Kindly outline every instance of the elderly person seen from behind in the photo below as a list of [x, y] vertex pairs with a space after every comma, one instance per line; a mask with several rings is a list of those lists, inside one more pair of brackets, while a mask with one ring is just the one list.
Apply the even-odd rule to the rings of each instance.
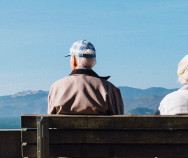
[[177, 114], [188, 113], [188, 55], [186, 55], [180, 62], [178, 66], [177, 75], [178, 73], [178, 81], [183, 85], [184, 85], [183, 87], [176, 91], [171, 93], [164, 97], [164, 98], [161, 102], [159, 107], [158, 110], [157, 114], [164, 115], [173, 115]]
[[48, 114], [102, 114], [106, 115], [119, 114], [124, 114], [124, 108], [123, 101], [121, 95], [120, 90], [107, 80], [110, 77], [101, 77], [95, 73], [92, 69], [96, 63], [96, 52], [94, 46], [89, 42], [85, 40], [81, 40], [74, 43], [70, 49], [70, 54], [66, 56], [70, 56], [70, 65], [72, 71], [70, 75], [64, 78], [57, 81], [52, 85], [49, 93], [48, 102]]

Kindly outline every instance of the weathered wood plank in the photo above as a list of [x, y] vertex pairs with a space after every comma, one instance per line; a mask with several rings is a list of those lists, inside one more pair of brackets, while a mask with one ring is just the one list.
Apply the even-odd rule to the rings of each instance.
[[[188, 115], [170, 116], [160, 116], [162, 117], [156, 116], [133, 116], [117, 115], [113, 116], [93, 115], [95, 116], [87, 115], [42, 115], [44, 117], [48, 117], [49, 119], [49, 127], [51, 128], [68, 129], [131, 129], [129, 130], [136, 129], [155, 129], [159, 130], [164, 129], [183, 129], [188, 128]], [[36, 128], [36, 117], [41, 115], [34, 115], [28, 116], [22, 115], [21, 120], [22, 118], [22, 128]]]
[[39, 118], [38, 116], [37, 121], [37, 158], [49, 158], [49, 124], [48, 119], [47, 117]]
[[[65, 145], [51, 145], [50, 148], [50, 155], [57, 156], [68, 157], [66, 156], [73, 157], [112, 157], [141, 158], [161, 157], [170, 158], [187, 158], [188, 154], [187, 145], [170, 145], [172, 144], [166, 145], [159, 144], [153, 145], [130, 145], [111, 144], [113, 145], [107, 144], [98, 145], [96, 144], [69, 144]], [[32, 145], [28, 144], [29, 145], [24, 146], [24, 151], [23, 156], [32, 157], [36, 157], [36, 145]]]
[[187, 118], [177, 117], [176, 118], [172, 117], [137, 117], [131, 116], [133, 117], [95, 117], [77, 118], [63, 117], [65, 118], [59, 117], [54, 117], [56, 118], [49, 117], [50, 127], [52, 128], [67, 129], [79, 129], [77, 128], [84, 129], [133, 129], [159, 129], [157, 130], [164, 129], [183, 129], [187, 127], [188, 129], [188, 116]]
[[[97, 143], [99, 144], [104, 143], [109, 144], [107, 143], [128, 144], [180, 144], [188, 144], [188, 130], [160, 130], [162, 131], [156, 130], [145, 130], [147, 131], [141, 130], [49, 130], [49, 142], [54, 144], [59, 143]], [[36, 130], [28, 130], [26, 131], [22, 131], [22, 142], [32, 143], [36, 143], [37, 139]]]
[[[39, 117], [47, 118], [50, 128], [49, 132], [50, 150], [49, 152], [51, 156], [78, 157], [136, 157], [134, 158], [162, 157], [171, 158], [176, 157], [188, 157], [188, 115], [172, 116], [136, 116], [114, 115], [112, 116], [94, 115], [27, 115], [22, 115], [22, 128], [36, 128], [36, 118]], [[37, 134], [36, 129], [22, 129], [22, 136], [23, 156], [28, 157], [36, 157], [37, 152]]]
[[37, 143], [37, 130], [35, 129], [22, 129], [21, 134], [21, 142], [23, 143], [27, 142], [25, 143]]
[[21, 116], [21, 128], [37, 128], [37, 117], [35, 116], [31, 116], [29, 115], [28, 117], [24, 115], [25, 116]]
[[23, 143], [22, 146], [22, 157], [33, 157], [31, 158], [37, 157], [37, 144], [33, 144]]

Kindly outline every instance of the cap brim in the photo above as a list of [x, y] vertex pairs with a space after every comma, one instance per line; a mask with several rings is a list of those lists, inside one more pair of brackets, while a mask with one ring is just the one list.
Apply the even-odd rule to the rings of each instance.
[[68, 57], [72, 55], [67, 55], [64, 57]]

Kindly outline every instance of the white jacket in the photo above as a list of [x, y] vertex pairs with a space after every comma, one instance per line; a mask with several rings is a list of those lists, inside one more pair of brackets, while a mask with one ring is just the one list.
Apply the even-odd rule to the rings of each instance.
[[176, 91], [169, 94], [165, 96], [161, 102], [159, 107], [158, 109], [160, 113], [160, 115], [172, 115], [184, 113], [188, 113], [188, 90], [180, 89]]

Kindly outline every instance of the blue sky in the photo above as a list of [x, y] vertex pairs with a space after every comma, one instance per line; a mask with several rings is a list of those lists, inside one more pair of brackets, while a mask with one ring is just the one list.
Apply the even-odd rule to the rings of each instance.
[[49, 90], [52, 83], [57, 80], [70, 74], [69, 59], [63, 56], [67, 54], [72, 43], [78, 40], [85, 39], [94, 44], [97, 52], [97, 65], [93, 68], [100, 76], [111, 75], [110, 81], [117, 86], [128, 86], [145, 89], [151, 87], [155, 87], [176, 88], [181, 86], [177, 82], [177, 77], [176, 72], [178, 63], [188, 52], [188, 0], [182, 0], [111, 0], [16, 0], [0, 0], [0, 95], [7, 95], [26, 90]]

